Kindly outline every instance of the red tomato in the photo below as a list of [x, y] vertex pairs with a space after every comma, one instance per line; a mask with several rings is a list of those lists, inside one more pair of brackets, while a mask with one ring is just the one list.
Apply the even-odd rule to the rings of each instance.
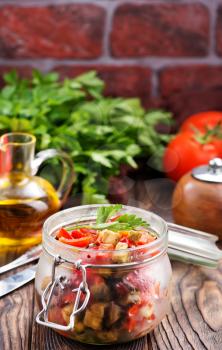
[[210, 128], [211, 129], [213, 128], [221, 122], [222, 124], [222, 112], [218, 111], [208, 111], [204, 112], [201, 112], [197, 114], [191, 116], [187, 118], [180, 128], [180, 132], [183, 131], [192, 131], [193, 127], [201, 131], [206, 131], [206, 127]]
[[211, 143], [215, 146], [218, 151], [218, 154], [221, 159], [222, 157], [222, 139], [219, 139], [215, 137], [212, 137], [212, 141]]
[[184, 174], [196, 167], [200, 165], [208, 164], [211, 159], [219, 156], [219, 151], [217, 146], [212, 142], [206, 144], [202, 144], [195, 140], [194, 133], [192, 132], [182, 132], [175, 137], [169, 144], [166, 149], [163, 160], [164, 169], [167, 175], [172, 179], [176, 181], [180, 179]]
[[60, 237], [59, 240], [61, 242], [72, 246], [79, 247], [86, 247], [90, 244], [91, 240], [91, 238], [89, 237], [84, 237], [75, 239], [73, 238], [69, 239], [64, 237]]

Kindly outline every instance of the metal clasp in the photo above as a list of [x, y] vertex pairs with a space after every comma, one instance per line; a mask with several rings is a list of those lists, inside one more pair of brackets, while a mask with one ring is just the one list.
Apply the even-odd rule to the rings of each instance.
[[[69, 324], [66, 326], [51, 322], [48, 319], [48, 313], [50, 304], [53, 294], [54, 289], [59, 286], [63, 290], [65, 287], [66, 277], [62, 276], [56, 277], [55, 276], [56, 267], [65, 262], [67, 262], [58, 256], [54, 258], [54, 262], [52, 268], [52, 279], [43, 292], [41, 300], [43, 308], [36, 317], [36, 321], [38, 324], [46, 326], [57, 330], [66, 331], [73, 330], [75, 325], [75, 316], [81, 312], [85, 309], [88, 303], [90, 297], [90, 293], [87, 282], [86, 277], [86, 267], [81, 264], [81, 259], [74, 264], [77, 270], [80, 270], [82, 274], [82, 280], [78, 288], [73, 289], [72, 292], [76, 293], [76, 297], [72, 313], [71, 312]], [[81, 306], [79, 306], [80, 302], [81, 293], [85, 294], [85, 298]]]

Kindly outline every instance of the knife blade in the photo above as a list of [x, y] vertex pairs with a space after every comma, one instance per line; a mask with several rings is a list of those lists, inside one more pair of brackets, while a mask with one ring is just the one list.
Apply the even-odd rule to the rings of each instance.
[[42, 251], [42, 246], [40, 245], [37, 246], [29, 250], [22, 255], [18, 258], [7, 264], [0, 267], [0, 274], [4, 273], [13, 269], [31, 262], [37, 260], [39, 257]]
[[35, 278], [36, 268], [37, 270], [37, 265], [35, 265], [33, 266], [28, 268], [24, 270], [6, 278], [0, 281], [0, 297], [2, 297], [15, 290], [21, 287], [27, 283], [31, 281]]

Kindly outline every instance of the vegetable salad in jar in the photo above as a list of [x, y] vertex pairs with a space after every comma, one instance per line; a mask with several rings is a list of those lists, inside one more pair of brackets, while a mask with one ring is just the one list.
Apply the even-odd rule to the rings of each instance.
[[164, 221], [157, 216], [144, 210], [120, 205], [96, 205], [94, 206], [86, 206], [69, 209], [54, 215], [45, 222], [44, 229], [43, 246], [44, 252], [40, 259], [36, 280], [36, 290], [39, 303], [43, 308], [37, 317], [37, 322], [55, 329], [61, 334], [84, 343], [95, 344], [106, 344], [126, 342], [140, 337], [151, 331], [165, 317], [169, 304], [169, 287], [171, 275], [171, 266], [166, 252], [167, 244], [167, 227]]

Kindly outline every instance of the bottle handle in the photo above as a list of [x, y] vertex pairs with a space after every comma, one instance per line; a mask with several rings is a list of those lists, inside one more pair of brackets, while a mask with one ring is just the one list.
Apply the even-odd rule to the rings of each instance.
[[73, 163], [70, 157], [64, 152], [54, 149], [47, 149], [36, 154], [35, 158], [32, 163], [32, 175], [35, 175], [39, 169], [39, 168], [46, 160], [54, 158], [58, 158], [61, 159], [62, 165], [62, 174], [60, 183], [58, 187], [57, 192], [57, 193], [62, 205], [64, 203], [70, 191], [74, 181], [75, 177], [75, 175], [73, 167]]

